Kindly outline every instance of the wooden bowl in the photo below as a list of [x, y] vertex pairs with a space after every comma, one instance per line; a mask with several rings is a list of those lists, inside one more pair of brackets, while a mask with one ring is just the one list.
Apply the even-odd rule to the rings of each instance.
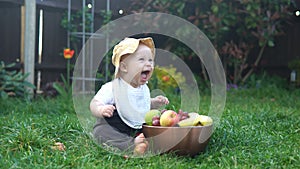
[[211, 137], [212, 133], [212, 125], [204, 126], [199, 126], [177, 127], [169, 127], [155, 126], [151, 126], [144, 124], [142, 130], [149, 144], [148, 150], [154, 153], [158, 153], [159, 154], [164, 153], [173, 152], [178, 155], [189, 156], [194, 156], [204, 151]]

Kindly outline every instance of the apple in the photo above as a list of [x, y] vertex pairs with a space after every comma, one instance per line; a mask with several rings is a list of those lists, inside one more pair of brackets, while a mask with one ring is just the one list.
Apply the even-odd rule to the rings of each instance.
[[170, 127], [175, 125], [179, 122], [180, 118], [180, 116], [174, 111], [172, 110], [168, 110], [166, 111], [161, 115], [160, 120], [160, 125], [163, 126]]
[[163, 114], [166, 110], [167, 112], [167, 109], [163, 109], [162, 111], [161, 109], [161, 114]]
[[158, 116], [158, 118], [161, 114], [161, 112], [160, 111], [156, 109], [153, 109], [149, 111], [145, 114], [145, 118], [143, 119], [145, 119], [145, 123], [148, 125], [152, 125], [153, 117]]

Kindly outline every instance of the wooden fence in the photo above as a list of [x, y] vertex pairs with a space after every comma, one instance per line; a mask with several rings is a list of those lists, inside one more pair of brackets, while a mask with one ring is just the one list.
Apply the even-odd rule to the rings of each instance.
[[[60, 74], [66, 74], [66, 67], [67, 61], [62, 57], [63, 50], [67, 45], [67, 32], [61, 25], [61, 21], [67, 10], [67, 0], [56, 1], [55, 4], [53, 1], [41, 1], [37, 0], [36, 25], [37, 26], [36, 33], [36, 43], [35, 70], [41, 71], [42, 77], [42, 86], [46, 85], [48, 82], [59, 81], [60, 79]], [[8, 64], [8, 63], [17, 62], [15, 69], [23, 69], [23, 57], [22, 44], [24, 20], [24, 16], [22, 8], [24, 1], [20, 0], [12, 0], [8, 1], [0, 0], [0, 60]], [[263, 69], [271, 73], [280, 75], [280, 76], [288, 78], [290, 71], [287, 66], [289, 61], [297, 58], [300, 59], [300, 49], [299, 45], [300, 31], [300, 18], [294, 18], [293, 25], [286, 25], [286, 34], [277, 39], [275, 48], [267, 48], [260, 65], [260, 69]], [[38, 64], [38, 41], [39, 11], [42, 8], [44, 17], [42, 58], [42, 62]], [[72, 11], [81, 8], [81, 0], [73, 0], [73, 4]], [[101, 24], [101, 18], [97, 17], [95, 20], [94, 30], [100, 29]], [[105, 9], [105, 5], [104, 1], [97, 1], [102, 4], [97, 7]], [[115, 8], [119, 8], [120, 5], [116, 1]], [[75, 59], [71, 59], [71, 63], [75, 64]]]
[[[36, 22], [35, 67], [35, 85], [37, 82], [37, 72], [41, 71], [41, 86], [45, 86], [48, 82], [61, 81], [61, 73], [65, 76], [67, 71], [66, 69], [67, 61], [63, 56], [63, 51], [67, 46], [67, 31], [61, 24], [62, 19], [66, 18], [68, 9], [68, 0], [51, 0], [46, 1], [36, 0]], [[24, 22], [25, 18], [24, 7], [24, 0], [9, 0], [11, 1], [0, 0], [0, 38], [1, 36], [0, 45], [0, 60], [5, 62], [7, 64], [15, 62], [17, 64], [13, 69], [23, 70], [24, 66], [24, 31]], [[105, 8], [105, 1], [98, 1], [97, 8], [98, 13], [95, 11], [94, 30], [101, 28], [101, 20], [104, 19], [100, 17], [99, 11]], [[43, 10], [42, 52], [41, 57], [41, 63], [39, 60], [39, 54], [38, 50], [39, 42], [39, 26], [40, 10]], [[82, 0], [72, 0], [72, 4], [71, 8], [74, 13], [82, 9]], [[71, 64], [75, 64], [75, 57], [71, 59]], [[82, 49], [79, 42], [79, 49]], [[88, 3], [88, 0], [85, 2]]]

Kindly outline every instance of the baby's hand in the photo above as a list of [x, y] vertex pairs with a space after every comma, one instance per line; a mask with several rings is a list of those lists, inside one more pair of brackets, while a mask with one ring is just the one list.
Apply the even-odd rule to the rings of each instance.
[[115, 111], [115, 106], [111, 105], [104, 105], [100, 107], [100, 114], [104, 117], [112, 117], [113, 115], [114, 109]]
[[160, 95], [159, 96], [155, 96], [157, 97], [151, 99], [151, 107], [154, 108], [158, 108], [164, 105], [170, 104], [169, 103], [169, 102], [168, 98]]

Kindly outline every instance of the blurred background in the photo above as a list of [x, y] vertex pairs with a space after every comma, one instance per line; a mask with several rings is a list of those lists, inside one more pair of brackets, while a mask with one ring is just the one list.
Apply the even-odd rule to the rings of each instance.
[[[42, 92], [49, 83], [61, 81], [61, 74], [67, 77], [67, 66], [69, 61], [72, 68], [80, 51], [86, 40], [105, 24], [123, 16], [140, 12], [160, 12], [172, 14], [183, 18], [194, 24], [207, 35], [219, 53], [226, 73], [228, 84], [246, 84], [251, 78], [262, 74], [275, 75], [283, 79], [288, 83], [294, 82], [300, 85], [300, 49], [299, 45], [300, 31], [300, 0], [284, 0], [280, 1], [267, 0], [259, 2], [221, 0], [172, 0], [168, 1], [162, 0], [35, 0], [35, 7], [34, 44], [34, 72], [28, 72], [33, 74], [33, 85], [38, 86], [37, 90]], [[6, 64], [17, 63], [8, 69], [24, 71], [25, 50], [26, 42], [25, 38], [26, 10], [31, 10], [32, 6], [26, 6], [26, 0], [0, 0], [0, 60]], [[156, 34], [152, 35], [158, 48], [169, 50], [184, 60], [199, 79], [207, 81], [208, 77], [198, 57], [183, 44], [175, 39]], [[100, 81], [106, 81], [112, 77], [113, 68], [108, 58], [104, 64], [99, 66], [99, 77], [94, 77]], [[74, 58], [64, 59], [64, 51], [67, 47], [74, 51]], [[100, 34], [98, 38], [103, 38]]]

